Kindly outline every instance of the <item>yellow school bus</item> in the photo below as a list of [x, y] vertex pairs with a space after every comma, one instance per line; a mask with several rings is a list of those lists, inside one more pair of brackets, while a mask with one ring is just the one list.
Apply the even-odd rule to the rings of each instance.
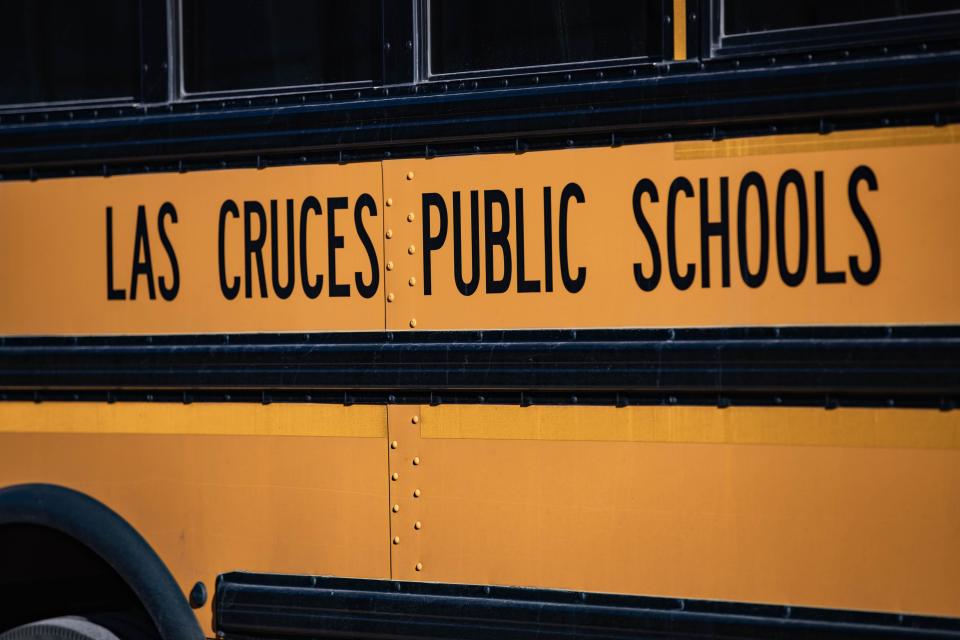
[[948, 0], [858, 3], [739, 0], [648, 0], [632, 3], [502, 0], [167, 0], [9, 0], [0, 6], [0, 620], [0, 640], [191, 638], [761, 638], [960, 637], [960, 195], [960, 3]]

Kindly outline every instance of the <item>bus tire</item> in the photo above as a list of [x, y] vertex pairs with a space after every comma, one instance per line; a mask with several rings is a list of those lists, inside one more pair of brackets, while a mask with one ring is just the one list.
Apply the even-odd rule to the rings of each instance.
[[24, 625], [0, 634], [0, 640], [136, 640], [132, 638], [120, 638], [108, 629], [83, 617], [70, 616], [53, 618]]

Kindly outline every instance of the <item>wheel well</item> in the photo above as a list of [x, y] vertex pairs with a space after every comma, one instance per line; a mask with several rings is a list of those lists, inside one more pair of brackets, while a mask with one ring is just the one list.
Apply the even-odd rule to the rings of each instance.
[[25, 484], [0, 489], [0, 595], [1, 599], [0, 630], [7, 619], [29, 616], [29, 620], [71, 613], [104, 612], [147, 613], [150, 627], [166, 640], [202, 640], [203, 633], [183, 593], [164, 563], [141, 535], [119, 515], [92, 497], [64, 487], [46, 484]]
[[64, 615], [122, 611], [136, 615], [153, 624], [147, 612], [134, 592], [113, 568], [89, 548], [66, 534], [44, 526], [29, 524], [10, 524], [0, 527], [0, 602], [4, 603], [0, 610], [0, 632], [28, 622]]

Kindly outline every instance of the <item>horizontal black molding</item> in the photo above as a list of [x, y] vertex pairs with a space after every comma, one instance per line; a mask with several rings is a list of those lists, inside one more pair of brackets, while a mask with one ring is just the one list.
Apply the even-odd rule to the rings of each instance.
[[0, 399], [201, 401], [430, 402], [661, 404], [786, 404], [954, 407], [960, 396], [960, 326], [876, 326], [691, 329], [558, 330], [149, 336], [0, 339]]
[[214, 607], [214, 629], [227, 640], [281, 638], [349, 638], [406, 639], [459, 638], [477, 640], [491, 638], [537, 639], [560, 638], [618, 639], [635, 638], [706, 639], [747, 639], [960, 638], [960, 620], [943, 618], [798, 607], [720, 602], [521, 588], [261, 574], [235, 572], [218, 576]]
[[16, 179], [155, 171], [185, 171], [205, 168], [327, 162], [546, 148], [784, 132], [901, 124], [943, 124], [953, 121], [960, 103], [960, 54], [957, 40], [946, 40], [804, 54], [769, 55], [636, 65], [572, 72], [533, 74], [490, 80], [462, 80], [344, 91], [186, 102], [149, 107], [122, 107], [0, 115], [0, 178]]

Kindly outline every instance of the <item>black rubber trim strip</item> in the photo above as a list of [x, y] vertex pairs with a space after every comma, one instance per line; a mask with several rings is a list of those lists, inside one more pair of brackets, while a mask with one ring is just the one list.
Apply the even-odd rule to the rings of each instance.
[[851, 56], [849, 50], [806, 55], [758, 56], [712, 61], [690, 61], [555, 74], [541, 74], [496, 80], [492, 85], [465, 80], [341, 93], [324, 93], [185, 103], [142, 109], [132, 107], [33, 114], [0, 114], [0, 173], [6, 180], [51, 176], [125, 172], [180, 171], [216, 167], [353, 161], [408, 156], [429, 157], [440, 148], [451, 154], [479, 152], [490, 141], [504, 141], [517, 151], [538, 148], [539, 140], [548, 139], [547, 146], [613, 143], [724, 135], [723, 129], [751, 131], [753, 135], [772, 133], [771, 127], [820, 120], [824, 132], [831, 130], [828, 120], [877, 116], [874, 126], [897, 124], [900, 115], [925, 113], [930, 123], [945, 124], [960, 103], [960, 57], [955, 40], [870, 47], [863, 55]]
[[[511, 402], [577, 402], [595, 393], [617, 403], [890, 404], [901, 400], [951, 409], [960, 397], [960, 326], [484, 331], [146, 336], [144, 337], [0, 338], [0, 399], [22, 399], [29, 394], [151, 391], [151, 400], [224, 400], [282, 401], [285, 393], [305, 400], [475, 402], [483, 394], [485, 402], [505, 394]], [[33, 395], [33, 400], [57, 399], [48, 395]]]
[[171, 574], [157, 554], [137, 531], [121, 517], [99, 501], [82, 493], [60, 486], [45, 484], [23, 484], [0, 489], [0, 526], [15, 524], [37, 525], [53, 529], [73, 538], [97, 554], [115, 570], [134, 592], [150, 615], [164, 640], [202, 640], [204, 636], [195, 616]]
[[402, 639], [461, 638], [475, 640], [494, 638], [538, 639], [558, 638], [619, 639], [628, 638], [717, 639], [884, 638], [960, 638], [960, 620], [943, 618], [797, 607], [717, 602], [520, 588], [261, 574], [235, 572], [218, 576], [214, 607], [215, 628], [227, 640], [279, 638], [355, 638]]

